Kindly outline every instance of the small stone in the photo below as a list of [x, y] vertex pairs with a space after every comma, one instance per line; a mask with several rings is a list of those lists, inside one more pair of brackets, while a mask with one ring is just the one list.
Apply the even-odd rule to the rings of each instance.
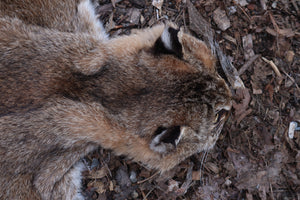
[[295, 130], [297, 127], [297, 122], [291, 121], [293, 122], [290, 122], [289, 126], [288, 135], [290, 139], [293, 139], [294, 138], [294, 134]]
[[233, 182], [229, 179], [228, 178], [225, 182], [226, 187], [227, 186], [230, 186], [232, 183]]
[[234, 0], [234, 2], [239, 4], [240, 6], [244, 6], [248, 5], [248, 2], [245, 0]]
[[142, 25], [145, 21], [145, 17], [144, 19], [143, 15], [141, 15], [140, 20], [140, 21]]
[[229, 15], [233, 15], [234, 14], [238, 11], [237, 10], [236, 6], [232, 6], [228, 7], [228, 9]]
[[137, 175], [135, 171], [130, 171], [130, 177], [129, 177], [132, 183], [138, 182], [137, 181]]
[[276, 9], [277, 5], [277, 2], [275, 0], [271, 5], [272, 8], [275, 9]]
[[137, 199], [139, 195], [135, 190], [131, 193], [131, 195], [133, 199]]
[[132, 184], [131, 183], [129, 176], [127, 172], [127, 169], [123, 166], [122, 166], [117, 170], [116, 174], [116, 178], [118, 185], [122, 186], [123, 188], [124, 186], [128, 187]]

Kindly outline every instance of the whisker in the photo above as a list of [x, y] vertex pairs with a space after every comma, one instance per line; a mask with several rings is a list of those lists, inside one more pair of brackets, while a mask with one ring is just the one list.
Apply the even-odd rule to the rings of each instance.
[[199, 173], [200, 181], [200, 185], [202, 182], [202, 178], [203, 174], [202, 173], [202, 169], [204, 169], [204, 164], [206, 160], [208, 152], [207, 154], [207, 151], [205, 151], [202, 157], [200, 167]]

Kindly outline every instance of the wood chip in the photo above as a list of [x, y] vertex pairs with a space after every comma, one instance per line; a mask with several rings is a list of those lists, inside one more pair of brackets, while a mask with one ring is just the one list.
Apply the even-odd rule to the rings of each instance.
[[231, 26], [230, 21], [227, 16], [225, 11], [220, 9], [221, 8], [217, 8], [213, 13], [213, 18], [218, 27], [223, 31], [227, 30], [230, 26]]
[[263, 10], [267, 10], [266, 0], [260, 0], [260, 3]]
[[253, 94], [262, 94], [263, 93], [262, 89], [259, 88], [255, 82], [251, 81], [250, 81], [252, 86], [252, 90]]
[[247, 35], [242, 38], [244, 53], [245, 60], [248, 60], [255, 55], [254, 51], [253, 50], [253, 45], [252, 36], [253, 35], [249, 34]]
[[286, 58], [285, 58], [288, 63], [292, 63], [295, 55], [296, 54], [292, 51], [290, 50], [286, 52]]
[[236, 45], [237, 45], [237, 43], [236, 39], [226, 34], [224, 34], [223, 37], [225, 39]]
[[138, 24], [140, 19], [141, 14], [141, 10], [136, 8], [131, 8], [129, 11], [130, 21], [129, 19], [130, 23], [134, 24]]
[[153, 0], [152, 3], [152, 5], [158, 9], [159, 10], [161, 10], [163, 4], [163, 0]]
[[212, 162], [208, 162], [205, 164], [205, 168], [209, 169], [211, 171], [216, 174], [220, 173], [219, 172], [219, 167], [214, 163]]

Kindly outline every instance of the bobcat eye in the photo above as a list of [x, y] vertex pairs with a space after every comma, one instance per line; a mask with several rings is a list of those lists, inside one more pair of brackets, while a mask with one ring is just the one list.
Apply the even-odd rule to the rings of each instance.
[[223, 119], [226, 118], [229, 112], [228, 110], [222, 109], [216, 113], [214, 122], [213, 123], [215, 124], [219, 122]]
[[219, 115], [218, 112], [215, 116], [215, 118], [213, 122], [215, 125], [218, 121]]

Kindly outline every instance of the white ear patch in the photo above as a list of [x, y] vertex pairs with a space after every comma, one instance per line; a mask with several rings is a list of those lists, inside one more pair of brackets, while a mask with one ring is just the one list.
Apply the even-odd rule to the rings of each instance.
[[88, 30], [87, 31], [95, 36], [96, 36], [101, 40], [107, 40], [108, 38], [108, 36], [101, 21], [97, 18], [97, 16], [95, 12], [95, 8], [91, 1], [89, 0], [83, 0], [78, 6], [78, 14], [83, 23], [87, 25]]
[[155, 137], [150, 144], [150, 148], [155, 151], [161, 153], [165, 153], [167, 149], [166, 144], [162, 143], [161, 144], [161, 139], [167, 132], [167, 130], [164, 130], [162, 133], [156, 136]]
[[[184, 128], [180, 128], [180, 132], [176, 134], [168, 129], [164, 130], [153, 138], [150, 144], [150, 149], [151, 149], [156, 152], [164, 154], [173, 149], [177, 146], [185, 132], [185, 130]], [[168, 140], [165, 140], [167, 136]], [[171, 135], [168, 134], [172, 133], [171, 134]]]
[[169, 31], [168, 29], [170, 28], [166, 27], [163, 32], [161, 38], [162, 41], [166, 49], [171, 50], [172, 50], [172, 43]]

